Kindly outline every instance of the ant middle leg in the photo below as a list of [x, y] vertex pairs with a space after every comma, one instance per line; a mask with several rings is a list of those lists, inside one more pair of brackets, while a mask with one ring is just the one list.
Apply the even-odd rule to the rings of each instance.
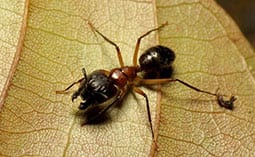
[[146, 105], [147, 111], [148, 119], [150, 126], [151, 131], [154, 144], [155, 142], [156, 144], [155, 140], [156, 142], [155, 138], [154, 131], [153, 129], [151, 116], [149, 103], [148, 96], [140, 89], [134, 86], [133, 87], [132, 89], [134, 89], [132, 90], [139, 94], [143, 96], [144, 97], [146, 101]]
[[124, 63], [121, 53], [119, 46], [115, 43], [109, 39], [95, 28], [92, 24], [93, 23], [88, 22], [89, 26], [97, 33], [105, 40], [116, 48], [118, 58], [120, 66], [123, 67], [124, 67]]
[[167, 24], [168, 26], [168, 22], [165, 23], [158, 27], [150, 30], [141, 36], [137, 39], [136, 45], [133, 57], [133, 65], [136, 66], [137, 66], [137, 61], [138, 53], [140, 45], [140, 43], [142, 39], [143, 38], [150, 34], [150, 33], [158, 30], [166, 26]]

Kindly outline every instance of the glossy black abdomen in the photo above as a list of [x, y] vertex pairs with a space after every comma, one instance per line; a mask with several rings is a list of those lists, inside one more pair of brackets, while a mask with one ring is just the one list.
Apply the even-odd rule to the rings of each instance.
[[164, 46], [159, 45], [148, 49], [140, 56], [139, 61], [141, 69], [144, 72], [145, 78], [167, 78], [171, 76], [172, 72], [172, 64], [175, 58], [175, 53], [170, 49]]

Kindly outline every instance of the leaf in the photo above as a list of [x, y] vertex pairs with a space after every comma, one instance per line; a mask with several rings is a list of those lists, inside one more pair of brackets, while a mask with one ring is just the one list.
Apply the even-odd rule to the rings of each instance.
[[[156, 156], [175, 156], [179, 155], [192, 156], [253, 156], [255, 152], [254, 133], [254, 109], [255, 87], [254, 78], [248, 68], [253, 65], [249, 60], [255, 56], [247, 42], [231, 19], [212, 1], [195, 2], [191, 1], [183, 2], [159, 1], [155, 2], [147, 1], [56, 1], [26, 1], [19, 6], [25, 6], [23, 10], [10, 9], [9, 17], [13, 12], [21, 12], [22, 17], [15, 28], [25, 32], [16, 37], [5, 35], [8, 39], [6, 43], [10, 43], [17, 49], [9, 52], [15, 52], [20, 62], [1, 63], [12, 71], [0, 75], [11, 78], [11, 82], [6, 83], [4, 90], [8, 94], [2, 94], [3, 107], [0, 113], [0, 156], [146, 156], [156, 154]], [[80, 126], [81, 117], [75, 115], [78, 110], [79, 100], [72, 103], [70, 99], [70, 94], [62, 95], [56, 95], [54, 91], [63, 89], [75, 81], [82, 77], [81, 68], [85, 67], [88, 72], [98, 69], [111, 69], [118, 66], [115, 49], [101, 38], [93, 33], [87, 23], [89, 19], [102, 33], [109, 37], [121, 47], [123, 57], [127, 65], [131, 65], [135, 43], [137, 38], [148, 30], [168, 21], [169, 25], [159, 32], [159, 41], [153, 34], [147, 37], [142, 41], [141, 52], [153, 45], [160, 44], [170, 47], [175, 51], [177, 57], [174, 66], [175, 71], [174, 76], [189, 82], [196, 86], [211, 91], [216, 91], [219, 86], [221, 93], [238, 96], [234, 111], [228, 111], [218, 106], [214, 98], [199, 94], [179, 84], [162, 85], [161, 91], [157, 92], [142, 88], [148, 94], [153, 117], [157, 116], [154, 125], [158, 133], [158, 152], [152, 144], [150, 130], [148, 126], [145, 102], [139, 95], [129, 94], [122, 104], [112, 109], [109, 113], [109, 119], [101, 124]], [[1, 61], [11, 57], [1, 53]], [[8, 19], [2, 24], [8, 26]], [[26, 9], [30, 10], [27, 17]], [[6, 40], [0, 40], [1, 45]], [[77, 87], [72, 88], [73, 92]]]
[[0, 12], [1, 16], [0, 25], [0, 37], [1, 35], [0, 44], [0, 68], [1, 66], [0, 73], [0, 93], [2, 93], [0, 99], [0, 107], [1, 109], [1, 104], [3, 104], [3, 97], [6, 93], [8, 84], [12, 77], [16, 67], [17, 60], [20, 54], [23, 41], [24, 37], [24, 30], [25, 24], [23, 20], [23, 16], [27, 13], [25, 9], [24, 8], [25, 3], [19, 2], [14, 3], [16, 2], [7, 1], [5, 2], [1, 1], [0, 4], [1, 7]]
[[171, 25], [168, 30], [160, 32], [160, 43], [173, 48], [178, 56], [175, 63], [175, 77], [185, 80], [196, 86], [207, 90], [214, 91], [220, 88], [221, 93], [236, 95], [238, 98], [233, 111], [228, 111], [219, 107], [214, 99], [197, 93], [177, 84], [171, 84], [162, 88], [163, 93], [160, 111], [160, 118], [158, 143], [161, 143], [158, 156], [248, 156], [255, 156], [255, 140], [254, 131], [255, 121], [254, 117], [255, 97], [255, 92], [254, 80], [245, 61], [254, 58], [254, 54], [247, 42], [235, 25], [215, 3], [211, 2], [192, 2], [173, 4], [169, 2], [162, 1], [157, 4], [158, 8], [158, 22], [168, 21]]

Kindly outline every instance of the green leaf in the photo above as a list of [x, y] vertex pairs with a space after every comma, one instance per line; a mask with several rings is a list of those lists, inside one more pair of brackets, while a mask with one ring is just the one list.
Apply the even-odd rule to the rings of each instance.
[[[2, 3], [0, 12], [4, 20], [0, 21], [3, 27], [0, 28], [1, 36], [0, 44], [10, 46], [0, 46], [0, 64], [5, 70], [0, 70], [1, 84], [0, 139], [0, 156], [154, 156], [175, 156], [179, 155], [190, 156], [254, 156], [255, 150], [255, 139], [254, 135], [255, 119], [254, 101], [255, 97], [254, 68], [252, 60], [254, 53], [235, 24], [214, 1], [195, 2], [191, 1], [183, 2], [160, 0], [156, 2], [146, 1], [36, 1], [32, 0], [21, 2], [11, 1]], [[152, 115], [154, 121], [153, 125], [156, 132], [158, 149], [156, 150], [151, 138], [144, 98], [136, 94], [128, 94], [121, 105], [117, 106], [107, 113], [110, 118], [101, 124], [80, 126], [81, 117], [76, 115], [80, 99], [72, 103], [70, 98], [71, 94], [77, 87], [72, 88], [70, 93], [62, 95], [55, 94], [55, 90], [61, 90], [82, 77], [81, 69], [85, 67], [88, 73], [98, 69], [111, 69], [119, 66], [115, 48], [92, 31], [88, 25], [88, 21], [92, 22], [97, 29], [119, 45], [126, 65], [132, 65], [132, 58], [135, 44], [138, 37], [150, 29], [168, 21], [169, 25], [159, 32], [144, 38], [141, 44], [140, 54], [146, 49], [157, 44], [168, 46], [176, 52], [176, 60], [174, 64], [174, 77], [184, 80], [200, 88], [214, 92], [219, 88], [220, 92], [227, 95], [234, 95], [238, 97], [233, 112], [219, 107], [214, 97], [203, 95], [177, 83], [163, 85], [156, 91], [141, 87], [149, 97]]]

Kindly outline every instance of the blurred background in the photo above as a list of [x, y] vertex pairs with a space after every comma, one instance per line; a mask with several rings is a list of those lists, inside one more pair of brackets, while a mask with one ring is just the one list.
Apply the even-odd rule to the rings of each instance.
[[222, 6], [222, 7], [236, 22], [243, 33], [250, 42], [254, 49], [255, 49], [255, 0], [216, 0], [217, 3]]

